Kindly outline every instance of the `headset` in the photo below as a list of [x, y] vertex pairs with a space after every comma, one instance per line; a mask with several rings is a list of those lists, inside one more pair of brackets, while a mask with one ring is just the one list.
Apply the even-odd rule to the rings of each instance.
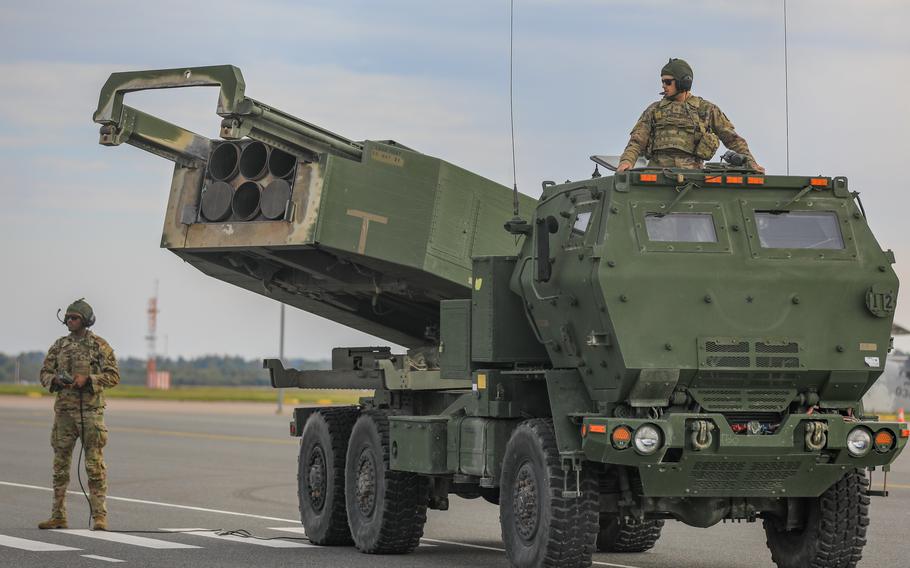
[[[693, 82], [693, 75], [687, 74], [680, 77], [675, 77], [678, 92], [691, 91], [692, 86]], [[670, 58], [668, 63], [671, 63], [677, 59]]]
[[[86, 328], [90, 327], [94, 325], [96, 321], [96, 317], [93, 310], [91, 316], [88, 320], [83, 317], [83, 324]], [[64, 310], [61, 308], [57, 310], [56, 317], [61, 324], [66, 325], [66, 319], [60, 317], [60, 313]], [[83, 297], [76, 301], [84, 300]]]

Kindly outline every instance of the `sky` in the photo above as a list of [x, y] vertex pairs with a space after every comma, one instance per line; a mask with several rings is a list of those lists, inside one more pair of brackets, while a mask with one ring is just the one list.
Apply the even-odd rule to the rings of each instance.
[[[7, 317], [0, 331], [0, 353], [46, 349], [64, 330], [55, 317], [56, 310], [83, 296], [94, 306], [98, 319], [95, 330], [111, 342], [121, 357], [146, 355], [146, 303], [159, 284], [158, 352], [172, 356], [229, 354], [252, 358], [275, 356], [279, 347], [279, 304], [204, 275], [158, 246], [173, 167], [170, 162], [129, 146], [101, 147], [92, 117], [101, 87], [111, 72], [231, 63], [242, 69], [249, 96], [352, 139], [392, 139], [511, 186], [509, 7], [508, 0], [410, 1], [136, 1], [0, 2], [0, 295]], [[585, 179], [592, 173], [591, 154], [620, 154], [641, 111], [658, 97], [660, 69], [670, 56], [684, 58], [694, 67], [694, 92], [721, 106], [769, 173], [801, 175], [845, 175], [862, 198], [871, 226], [882, 247], [896, 252], [898, 276], [910, 283], [910, 190], [901, 169], [910, 154], [910, 34], [910, 3], [897, 0], [790, 0], [787, 4], [787, 65], [785, 73], [783, 0], [564, 0], [515, 0], [513, 103], [518, 189], [536, 198], [543, 180]], [[185, 89], [129, 95], [126, 103], [210, 137], [217, 136], [216, 89]], [[387, 343], [291, 307], [287, 310], [286, 357], [327, 358], [333, 346], [383, 345]], [[910, 327], [910, 297], [900, 292], [896, 321]], [[908, 350], [910, 341], [898, 338], [896, 345]]]

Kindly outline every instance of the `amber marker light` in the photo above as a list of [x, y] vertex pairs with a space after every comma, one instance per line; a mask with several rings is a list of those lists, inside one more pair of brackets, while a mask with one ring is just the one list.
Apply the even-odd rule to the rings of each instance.
[[705, 176], [704, 181], [706, 182], [704, 183], [718, 184], [722, 183], [722, 176], [718, 175], [713, 175], [715, 176]]
[[903, 438], [910, 438], [910, 429], [902, 429], [900, 432], [900, 437]]
[[828, 178], [810, 178], [810, 185], [814, 187], [827, 187], [829, 182]]
[[764, 178], [762, 177], [754, 177], [750, 176], [748, 177], [747, 178], [747, 184], [752, 185], [763, 185], [764, 183]]
[[886, 453], [892, 449], [895, 439], [893, 434], [888, 430], [881, 430], [874, 436], [874, 446], [877, 452], [882, 453]]
[[727, 176], [726, 181], [729, 184], [743, 184], [743, 177], [741, 176]]
[[642, 173], [639, 177], [639, 181], [642, 182], [657, 182], [657, 174], [652, 174]]
[[625, 449], [630, 446], [632, 438], [632, 432], [630, 428], [626, 426], [619, 426], [612, 431], [611, 440], [613, 447], [619, 450]]

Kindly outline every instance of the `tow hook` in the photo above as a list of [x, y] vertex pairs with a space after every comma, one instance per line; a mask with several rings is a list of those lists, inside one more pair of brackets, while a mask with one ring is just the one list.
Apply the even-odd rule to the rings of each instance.
[[708, 448], [712, 445], [713, 441], [712, 431], [716, 428], [712, 421], [705, 420], [696, 420], [692, 422], [690, 427], [692, 431], [690, 439], [694, 449], [698, 451], [704, 450]]
[[811, 421], [806, 423], [806, 434], [805, 441], [807, 449], [811, 451], [819, 451], [825, 447], [827, 439], [826, 432], [828, 431], [828, 427], [827, 423], [818, 421]]

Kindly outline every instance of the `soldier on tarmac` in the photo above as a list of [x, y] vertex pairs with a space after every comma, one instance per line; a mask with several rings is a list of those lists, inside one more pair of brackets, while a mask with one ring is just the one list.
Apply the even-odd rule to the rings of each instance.
[[702, 98], [691, 94], [693, 75], [691, 67], [684, 60], [671, 58], [661, 71], [663, 98], [647, 107], [633, 128], [628, 145], [621, 156], [618, 171], [624, 171], [632, 168], [638, 157], [643, 156], [649, 159], [648, 166], [698, 169], [703, 166], [703, 161], [713, 157], [721, 141], [729, 149], [746, 156], [748, 160], [747, 167], [764, 173], [764, 168], [758, 164], [751, 153], [745, 140], [737, 134], [732, 123], [718, 107]]
[[59, 339], [50, 347], [40, 372], [40, 379], [43, 386], [57, 393], [54, 407], [55, 418], [50, 442], [54, 451], [53, 472], [53, 505], [51, 517], [37, 526], [42, 529], [67, 528], [65, 500], [70, 474], [71, 459], [77, 439], [81, 439], [84, 450], [93, 530], [107, 530], [107, 512], [105, 504], [107, 475], [102, 453], [109, 434], [102, 418], [105, 406], [104, 391], [117, 385], [120, 379], [117, 362], [110, 344], [87, 329], [96, 322], [92, 307], [83, 299], [74, 302], [66, 309], [64, 322], [70, 333]]

